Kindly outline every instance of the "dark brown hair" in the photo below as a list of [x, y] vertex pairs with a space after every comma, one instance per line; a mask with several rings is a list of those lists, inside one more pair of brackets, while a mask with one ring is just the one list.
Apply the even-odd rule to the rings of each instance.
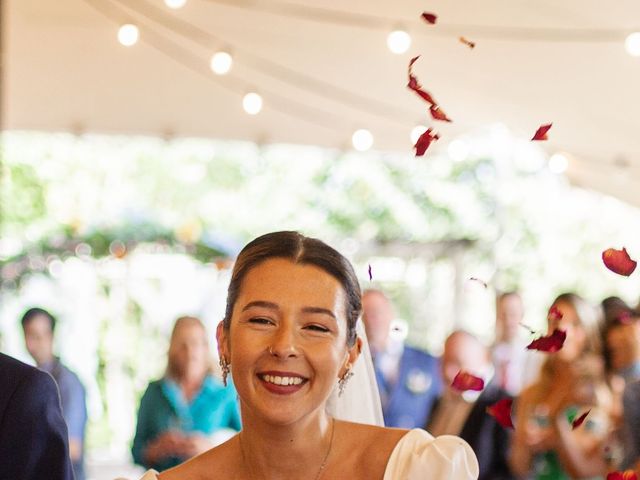
[[340, 253], [328, 245], [318, 239], [307, 237], [295, 231], [282, 231], [265, 234], [255, 239], [245, 246], [240, 253], [234, 266], [228, 290], [227, 303], [223, 324], [225, 329], [229, 329], [233, 310], [241, 289], [243, 280], [250, 270], [266, 260], [274, 258], [281, 258], [290, 260], [294, 263], [316, 266], [335, 278], [342, 286], [346, 294], [347, 346], [354, 346], [356, 339], [356, 324], [361, 312], [361, 292], [357, 277], [350, 262]]

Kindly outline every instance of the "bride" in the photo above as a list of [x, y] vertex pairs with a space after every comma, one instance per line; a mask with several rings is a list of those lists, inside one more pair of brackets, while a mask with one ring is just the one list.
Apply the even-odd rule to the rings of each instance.
[[288, 479], [380, 479], [384, 480], [451, 479], [461, 480], [478, 478], [478, 465], [474, 453], [463, 440], [452, 436], [433, 437], [423, 430], [401, 430], [354, 422], [381, 423], [380, 407], [364, 334], [359, 337], [358, 321], [361, 311], [361, 292], [356, 276], [348, 260], [325, 243], [294, 232], [277, 232], [261, 236], [244, 247], [235, 264], [228, 292], [226, 314], [217, 331], [218, 347], [224, 376], [231, 374], [239, 396], [243, 428], [241, 432], [223, 444], [163, 473], [148, 471], [141, 480]]

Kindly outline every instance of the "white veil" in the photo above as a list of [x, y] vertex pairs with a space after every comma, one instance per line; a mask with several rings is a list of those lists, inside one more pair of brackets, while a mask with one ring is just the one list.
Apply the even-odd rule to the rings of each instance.
[[384, 426], [381, 404], [376, 378], [369, 346], [365, 331], [361, 319], [357, 323], [357, 334], [362, 340], [362, 348], [361, 353], [354, 365], [352, 371], [354, 375], [350, 379], [346, 385], [342, 396], [338, 396], [338, 389], [337, 384], [327, 402], [327, 412], [332, 416], [338, 419], [359, 423]]

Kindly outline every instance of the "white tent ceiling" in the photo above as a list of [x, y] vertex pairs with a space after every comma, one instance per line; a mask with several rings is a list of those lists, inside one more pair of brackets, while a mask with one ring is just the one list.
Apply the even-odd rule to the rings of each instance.
[[[375, 149], [411, 152], [408, 135], [414, 124], [428, 122], [425, 105], [406, 88], [406, 68], [411, 56], [422, 54], [414, 70], [423, 85], [435, 95], [454, 123], [435, 125], [443, 136], [436, 146], [441, 148], [458, 134], [500, 121], [516, 134], [530, 137], [540, 124], [554, 122], [545, 149], [572, 154], [568, 175], [575, 184], [598, 189], [640, 205], [640, 132], [635, 115], [640, 107], [640, 59], [628, 55], [623, 47], [626, 34], [640, 27], [640, 2], [629, 0], [603, 3], [592, 0], [395, 0], [189, 0], [181, 10], [169, 10], [162, 0], [4, 0], [4, 129], [13, 129], [197, 136], [347, 147], [353, 130], [366, 127], [375, 135]], [[405, 55], [392, 55], [386, 47], [386, 34], [401, 25], [412, 34], [413, 44]], [[219, 47], [232, 50], [235, 61], [232, 72], [224, 77], [214, 76], [208, 65], [211, 54]], [[126, 49], [116, 41], [117, 26], [130, 21], [140, 26], [141, 42]], [[242, 95], [253, 88], [263, 95], [266, 106], [258, 116], [248, 116], [241, 108]], [[418, 18], [424, 9], [438, 14], [438, 23], [430, 27]], [[457, 40], [461, 34], [478, 44], [472, 51]]]

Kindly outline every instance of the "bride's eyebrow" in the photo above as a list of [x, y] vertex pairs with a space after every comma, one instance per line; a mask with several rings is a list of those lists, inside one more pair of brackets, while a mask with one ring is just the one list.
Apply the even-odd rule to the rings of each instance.
[[[251, 308], [255, 307], [264, 308], [272, 310], [280, 310], [279, 306], [275, 303], [267, 301], [257, 300], [247, 303], [242, 309], [243, 312]], [[327, 315], [337, 321], [335, 314], [330, 310], [326, 308], [319, 307], [307, 306], [302, 309], [303, 313], [322, 314]]]
[[258, 301], [253, 301], [248, 303], [244, 306], [242, 310], [243, 312], [253, 307], [258, 307], [265, 308], [273, 310], [279, 310], [279, 306], [276, 304], [272, 302], [257, 300]]
[[301, 310], [305, 313], [324, 314], [329, 316], [335, 320], [337, 321], [337, 319], [334, 313], [330, 310], [325, 308], [319, 307], [305, 307]]

